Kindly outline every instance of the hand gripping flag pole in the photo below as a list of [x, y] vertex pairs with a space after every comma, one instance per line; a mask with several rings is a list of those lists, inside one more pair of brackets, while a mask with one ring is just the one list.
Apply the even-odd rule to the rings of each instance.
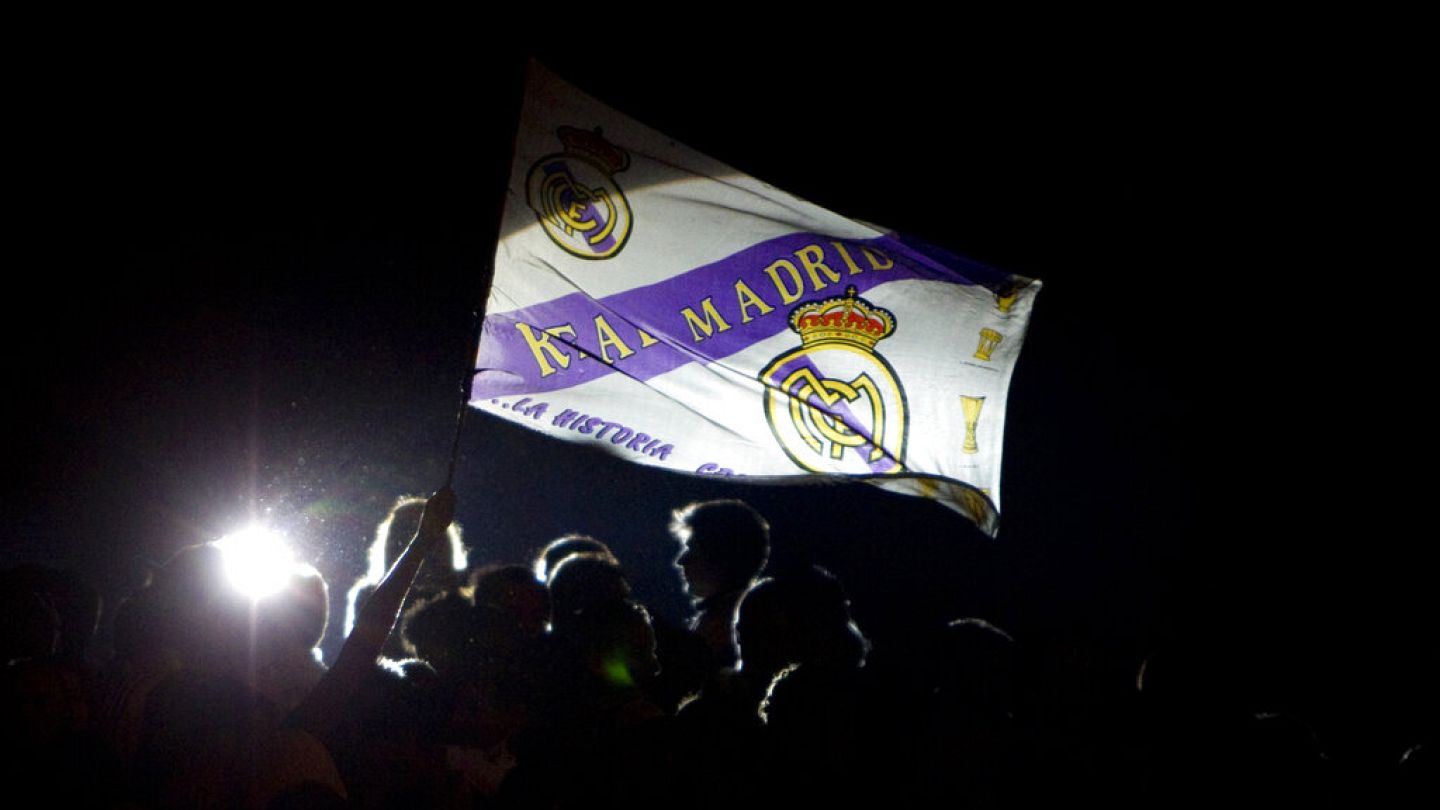
[[529, 67], [469, 401], [489, 414], [560, 439], [593, 444], [631, 461], [691, 474], [770, 482], [822, 477], [864, 480], [894, 491], [934, 499], [968, 516], [991, 536], [998, 531], [1001, 456], [1008, 388], [1040, 283], [961, 258], [908, 237], [833, 213], [696, 152], [587, 96], [532, 62]]

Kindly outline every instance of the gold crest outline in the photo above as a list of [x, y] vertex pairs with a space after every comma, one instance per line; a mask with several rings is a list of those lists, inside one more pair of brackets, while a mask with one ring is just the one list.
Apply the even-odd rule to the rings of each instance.
[[[563, 151], [545, 155], [534, 162], [527, 173], [525, 187], [526, 204], [535, 215], [542, 229], [554, 244], [571, 256], [591, 261], [601, 261], [615, 257], [625, 248], [634, 229], [634, 211], [613, 172], [585, 154], [572, 151]], [[615, 240], [615, 246], [604, 253], [589, 252], [577, 249], [555, 233], [556, 225], [541, 212], [542, 206], [533, 199], [537, 173], [542, 171], [542, 167], [554, 161], [560, 161], [567, 164], [582, 163], [603, 177], [609, 188], [605, 189], [607, 206], [613, 211], [623, 208], [623, 230]], [[619, 207], [613, 204], [614, 199], [619, 201]], [[613, 198], [607, 193], [613, 189]]]
[[797, 466], [810, 472], [827, 473], [834, 470], [815, 466], [798, 456], [793, 450], [777, 423], [782, 419], [787, 426], [798, 428], [792, 420], [792, 412], [799, 407], [808, 408], [820, 418], [819, 410], [805, 403], [800, 403], [776, 381], [770, 379], [778, 369], [800, 356], [808, 355], [820, 350], [841, 350], [864, 357], [873, 363], [875, 368], [882, 372], [884, 381], [899, 407], [899, 442], [891, 457], [897, 464], [894, 470], [873, 474], [879, 478], [906, 473], [905, 450], [908, 444], [909, 406], [904, 390], [894, 369], [882, 355], [847, 342], [831, 340], [793, 348], [772, 359], [758, 377], [765, 386], [764, 404], [766, 421], [780, 447]]

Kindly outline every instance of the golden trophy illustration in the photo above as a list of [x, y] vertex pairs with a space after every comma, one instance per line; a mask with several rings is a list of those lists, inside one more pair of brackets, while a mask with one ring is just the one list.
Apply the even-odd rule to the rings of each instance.
[[987, 285], [993, 293], [998, 310], [1003, 314], [1008, 314], [1019, 295], [1020, 291], [1031, 284], [1032, 280], [1021, 276], [1011, 276], [1007, 281], [997, 285]]
[[991, 354], [998, 345], [1003, 339], [1002, 335], [994, 330], [987, 328], [980, 329], [980, 341], [974, 354], [975, 358], [988, 362], [991, 358]]
[[961, 395], [962, 410], [966, 432], [961, 451], [966, 454], [976, 454], [979, 450], [976, 438], [976, 428], [985, 397], [974, 397]]

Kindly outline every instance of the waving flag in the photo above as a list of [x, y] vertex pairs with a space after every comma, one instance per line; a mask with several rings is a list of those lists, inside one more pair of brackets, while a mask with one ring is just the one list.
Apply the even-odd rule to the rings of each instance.
[[693, 474], [767, 478], [826, 475], [864, 478], [887, 488], [941, 500], [993, 535], [998, 527], [999, 480], [1006, 394], [1039, 282], [1007, 274], [828, 211], [725, 166], [625, 117], [533, 65], [529, 73], [471, 397], [474, 407], [552, 436], [592, 444], [637, 462]]

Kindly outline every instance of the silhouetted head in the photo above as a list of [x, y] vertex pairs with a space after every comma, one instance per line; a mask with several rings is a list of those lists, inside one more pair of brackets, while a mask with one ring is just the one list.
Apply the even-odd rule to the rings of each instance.
[[586, 553], [567, 556], [552, 573], [548, 583], [553, 611], [553, 622], [557, 628], [582, 611], [610, 604], [627, 602], [631, 596], [631, 589], [620, 568], [613, 558], [593, 553]]
[[313, 567], [291, 561], [270, 592], [258, 592], [235, 569], [233, 551], [222, 542], [183, 547], [154, 573], [149, 583], [126, 602], [116, 624], [116, 650], [122, 654], [146, 654], [164, 650], [174, 654], [188, 665], [247, 681], [256, 666], [264, 667], [273, 658], [307, 654], [321, 641], [328, 618], [328, 590], [323, 578]]
[[257, 629], [279, 647], [294, 650], [310, 650], [317, 646], [323, 637], [328, 621], [329, 597], [327, 584], [318, 571], [309, 565], [296, 566], [279, 591], [257, 602]]
[[745, 502], [737, 500], [713, 500], [688, 504], [673, 513], [670, 531], [683, 548], [674, 563], [682, 575], [688, 592], [696, 602], [722, 594], [745, 589], [763, 571], [769, 552], [769, 526], [763, 517]]
[[139, 630], [146, 639], [142, 645], [152, 648], [157, 645], [177, 654], [189, 665], [213, 667], [230, 672], [250, 655], [252, 599], [232, 584], [226, 570], [224, 551], [213, 542], [181, 548], [155, 572], [144, 593], [137, 595], [138, 619], [147, 625]]
[[747, 591], [738, 605], [735, 632], [742, 661], [741, 669], [762, 678], [773, 675], [790, 665], [857, 667], [863, 663], [867, 644], [850, 616], [848, 599], [838, 579], [823, 568], [812, 567], [762, 580]]
[[1012, 709], [1012, 690], [1017, 678], [1017, 653], [1014, 640], [1008, 633], [980, 618], [961, 618], [950, 622], [945, 628], [936, 658], [937, 671], [931, 691], [952, 702], [987, 706], [1002, 712]]
[[486, 633], [498, 632], [519, 637], [534, 637], [543, 635], [550, 620], [551, 610], [550, 593], [546, 586], [536, 581], [531, 569], [521, 565], [505, 565], [476, 572], [471, 578], [477, 622]]
[[576, 614], [566, 628], [559, 630], [561, 643], [576, 656], [585, 669], [611, 688], [635, 688], [651, 680], [660, 670], [656, 653], [656, 639], [649, 614], [642, 605], [629, 601], [619, 601], [592, 606]]
[[[418, 497], [401, 497], [378, 526], [368, 554], [368, 568], [365, 581], [378, 584], [418, 530], [426, 499]], [[447, 530], [450, 548], [449, 555], [435, 554], [427, 558], [416, 578], [414, 587], [417, 592], [431, 593], [440, 591], [455, 584], [455, 572], [464, 570], [468, 564], [468, 551], [464, 545], [458, 524], [452, 523]]]
[[547, 544], [536, 557], [534, 564], [534, 577], [541, 582], [545, 582], [562, 560], [571, 555], [585, 553], [594, 553], [614, 559], [614, 555], [606, 544], [588, 535], [572, 533], [556, 539]]
[[1312, 781], [1324, 763], [1326, 757], [1316, 733], [1309, 725], [1297, 718], [1280, 713], [1262, 712], [1252, 716], [1244, 726], [1244, 737], [1240, 744], [1241, 753], [1257, 771], [1268, 771], [1277, 776], [1283, 775], [1297, 782]]
[[451, 675], [475, 652], [474, 605], [458, 591], [448, 591], [419, 601], [405, 612], [401, 624], [401, 632], [406, 652], [429, 662], [439, 673]]

